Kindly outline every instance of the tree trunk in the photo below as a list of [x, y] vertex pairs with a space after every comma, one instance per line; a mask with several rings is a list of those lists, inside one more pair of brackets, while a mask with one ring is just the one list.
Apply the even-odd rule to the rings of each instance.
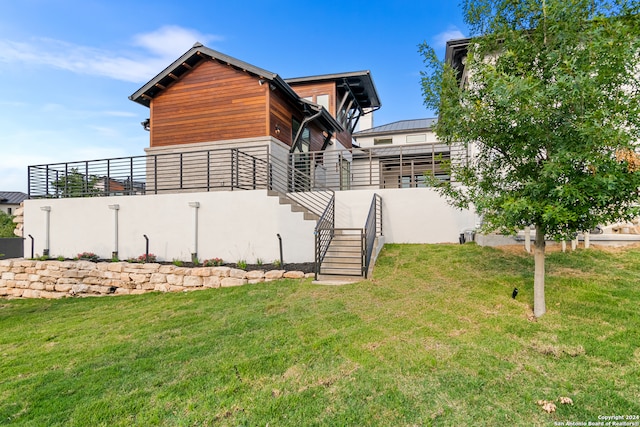
[[541, 226], [536, 223], [536, 231], [534, 249], [534, 261], [535, 265], [534, 284], [534, 313], [535, 317], [541, 317], [546, 311], [544, 284], [545, 274], [545, 236]]

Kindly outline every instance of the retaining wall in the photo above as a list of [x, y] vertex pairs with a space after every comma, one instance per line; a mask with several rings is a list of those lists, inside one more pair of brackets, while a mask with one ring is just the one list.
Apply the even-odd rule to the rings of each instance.
[[140, 294], [156, 291], [165, 292], [177, 292], [211, 288], [228, 287], [265, 282], [286, 278], [300, 279], [314, 276], [298, 271], [274, 270], [270, 271], [248, 271], [226, 267], [202, 267], [190, 268], [154, 263], [141, 264], [121, 262], [59, 261], [39, 261], [19, 259], [0, 260], [0, 297], [27, 298], [47, 298], [52, 299], [73, 296], [90, 296]]

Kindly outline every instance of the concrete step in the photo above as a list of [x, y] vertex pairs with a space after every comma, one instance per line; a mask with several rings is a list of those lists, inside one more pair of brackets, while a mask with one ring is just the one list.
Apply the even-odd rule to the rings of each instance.
[[289, 198], [282, 193], [272, 190], [267, 190], [267, 195], [270, 196], [279, 198], [279, 204], [284, 205], [290, 205], [291, 212], [298, 212], [303, 213], [303, 218], [306, 220], [310, 220], [317, 221], [320, 216], [310, 211], [306, 208], [295, 201]]
[[336, 236], [334, 235], [332, 242], [333, 245], [350, 246], [360, 246], [362, 239], [358, 238], [354, 238], [342, 236]]
[[353, 250], [357, 250], [359, 251], [362, 247], [362, 246], [359, 241], [357, 242], [344, 242], [336, 241], [334, 238], [329, 246], [329, 249], [335, 248], [338, 249]]
[[336, 286], [356, 283], [365, 280], [359, 276], [351, 276], [329, 275], [325, 275], [319, 274], [317, 279], [312, 282], [313, 284], [326, 285], [332, 285]]
[[326, 259], [322, 262], [321, 268], [328, 268], [332, 269], [341, 268], [351, 269], [353, 268], [357, 269], [361, 269], [362, 264], [359, 259], [351, 260], [338, 260], [340, 261], [331, 260], [327, 261]]
[[322, 267], [320, 270], [320, 276], [334, 276], [357, 277], [362, 277], [362, 270], [359, 268], [350, 269], [340, 268], [326, 268]]

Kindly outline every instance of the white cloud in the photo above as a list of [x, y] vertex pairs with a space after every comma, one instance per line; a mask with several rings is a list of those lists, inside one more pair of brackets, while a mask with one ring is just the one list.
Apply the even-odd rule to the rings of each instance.
[[464, 34], [460, 30], [453, 26], [447, 29], [447, 30], [442, 32], [438, 34], [433, 37], [434, 47], [437, 48], [442, 48], [446, 47], [446, 44], [449, 40], [465, 38]]
[[203, 34], [197, 31], [176, 26], [164, 26], [155, 31], [148, 33], [139, 34], [134, 36], [134, 45], [142, 47], [155, 54], [161, 57], [170, 58], [174, 59], [186, 51], [197, 41], [206, 44], [212, 41], [220, 41], [223, 37], [209, 34]]
[[105, 111], [104, 114], [108, 116], [117, 117], [139, 117], [139, 114], [131, 113], [133, 112], [117, 111]]
[[18, 62], [67, 70], [75, 73], [100, 76], [131, 82], [140, 83], [146, 82], [180, 55], [188, 50], [197, 41], [204, 43], [222, 40], [219, 36], [206, 34], [176, 26], [166, 26], [154, 31], [133, 36], [132, 45], [143, 50], [142, 52], [113, 52], [48, 38], [37, 38], [27, 42], [19, 42], [8, 40], [0, 40], [0, 62], [11, 63]]

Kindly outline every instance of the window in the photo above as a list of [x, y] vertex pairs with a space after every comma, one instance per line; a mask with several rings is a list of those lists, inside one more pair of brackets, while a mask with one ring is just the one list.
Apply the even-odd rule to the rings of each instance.
[[406, 138], [406, 142], [409, 143], [413, 143], [426, 142], [426, 134], [418, 134], [414, 135], [407, 135]]
[[[310, 146], [310, 133], [309, 129], [305, 127], [302, 131], [299, 139], [296, 145], [292, 146], [291, 159], [292, 165], [294, 170], [289, 175], [289, 192], [308, 191], [311, 187], [311, 177], [310, 156], [309, 152]], [[301, 123], [293, 117], [292, 122], [292, 145], [300, 128]]]
[[329, 111], [329, 96], [328, 94], [324, 94], [322, 95], [317, 95], [316, 99], [316, 103], [323, 107], [328, 111]]
[[7, 213], [8, 215], [12, 215], [12, 208], [10, 207], [7, 208]]
[[[308, 152], [310, 147], [310, 132], [309, 128], [305, 127], [302, 132], [300, 138], [296, 147], [292, 147], [294, 151], [303, 152]], [[301, 124], [297, 119], [293, 118], [292, 121], [292, 146], [295, 141], [295, 138], [300, 128]]]
[[374, 138], [374, 145], [379, 145], [392, 144], [392, 138]]

